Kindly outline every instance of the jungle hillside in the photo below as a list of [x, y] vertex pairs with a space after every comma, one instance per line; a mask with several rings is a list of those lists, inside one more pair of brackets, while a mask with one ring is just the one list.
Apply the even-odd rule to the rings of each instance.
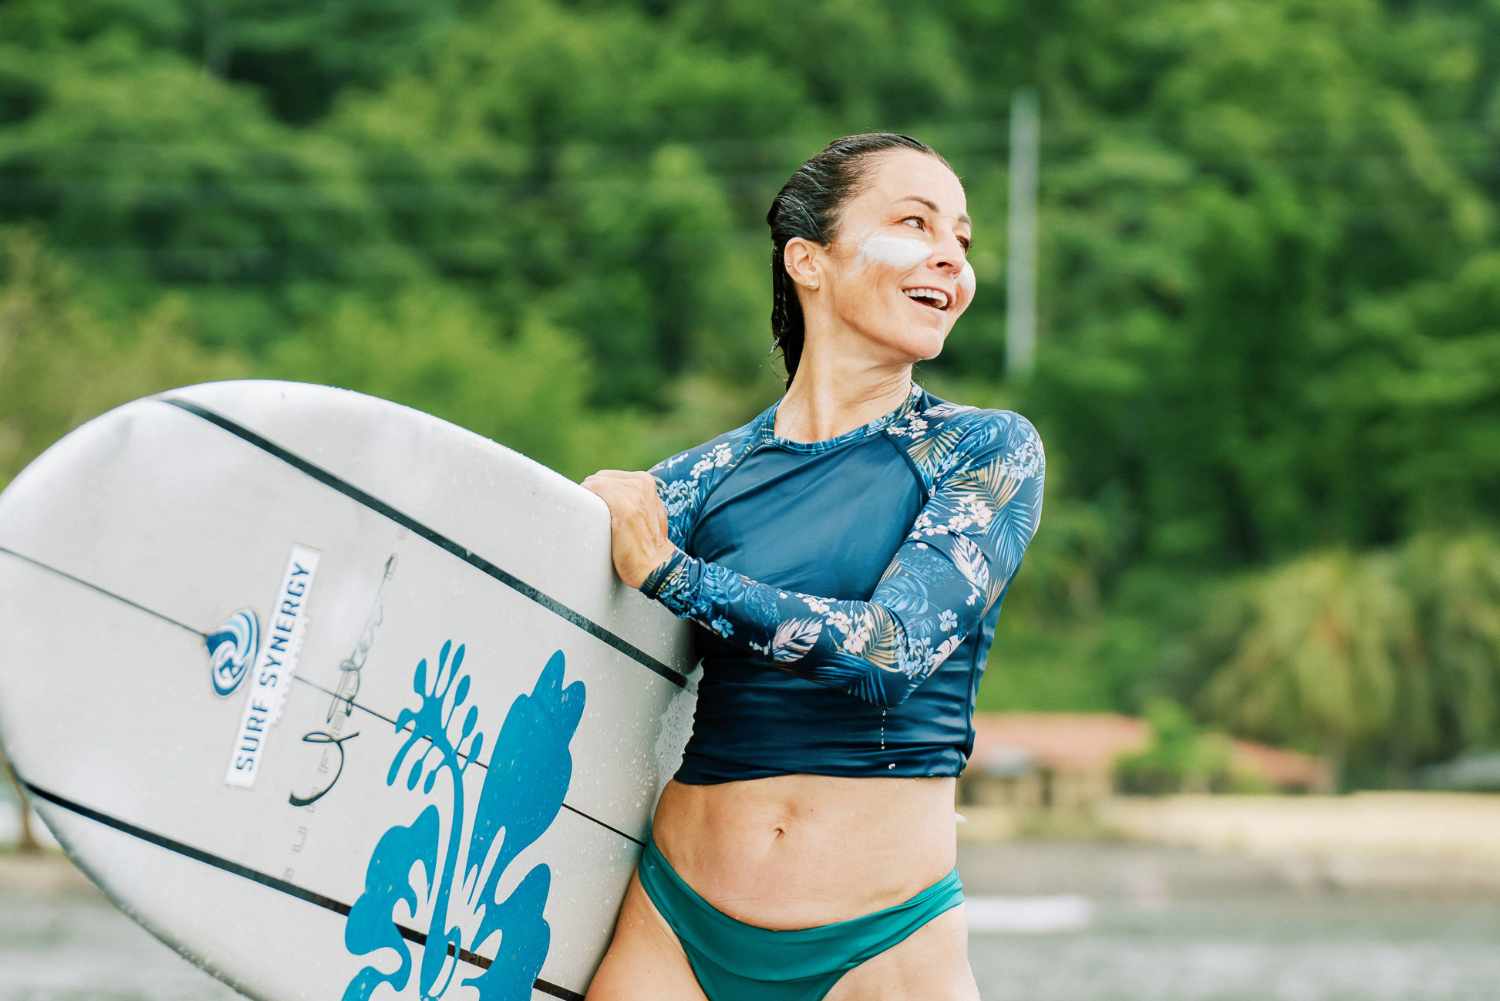
[[[198, 380], [259, 377], [323, 382], [389, 398], [450, 419], [578, 478], [600, 467], [639, 468], [745, 421], [778, 397], [784, 373], [770, 351], [768, 202], [792, 169], [838, 135], [877, 130], [905, 131], [937, 147], [964, 178], [974, 223], [977, 300], [918, 381], [952, 401], [1020, 410], [1042, 431], [1050, 462], [1043, 526], [1008, 598], [980, 696], [981, 708], [1141, 711], [1172, 703], [1199, 725], [1330, 755], [1346, 788], [1410, 786], [1425, 766], [1500, 744], [1500, 7], [1496, 0], [957, 0], [943, 5], [831, 0], [0, 0], [0, 486], [70, 428], [126, 400]], [[1036, 90], [1041, 117], [1037, 359], [1030, 377], [1007, 376], [1006, 281], [1010, 102], [1017, 88]]]

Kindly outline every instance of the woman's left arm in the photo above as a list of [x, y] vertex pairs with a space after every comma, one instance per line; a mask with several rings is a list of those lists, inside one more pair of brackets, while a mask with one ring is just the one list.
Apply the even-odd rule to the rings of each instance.
[[650, 572], [639, 588], [681, 617], [691, 618], [731, 643], [789, 671], [884, 707], [899, 705], [971, 634], [1009, 585], [1038, 526], [1042, 502], [1045, 462], [1040, 440], [1029, 421], [1006, 412], [974, 423], [938, 461], [947, 470], [936, 477], [930, 497], [869, 600], [835, 600], [779, 589], [744, 577], [721, 565], [693, 558], [674, 546], [658, 551], [670, 554]]

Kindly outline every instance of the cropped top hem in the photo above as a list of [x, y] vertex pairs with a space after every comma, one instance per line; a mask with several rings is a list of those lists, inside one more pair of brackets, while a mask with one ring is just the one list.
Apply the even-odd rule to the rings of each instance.
[[954, 756], [940, 765], [931, 763], [899, 765], [894, 768], [872, 769], [859, 767], [839, 768], [829, 764], [804, 763], [788, 768], [765, 765], [753, 765], [716, 759], [701, 755], [685, 754], [682, 765], [672, 779], [682, 784], [704, 786], [792, 775], [809, 775], [840, 778], [956, 778], [962, 773], [966, 758], [955, 749], [947, 748]]

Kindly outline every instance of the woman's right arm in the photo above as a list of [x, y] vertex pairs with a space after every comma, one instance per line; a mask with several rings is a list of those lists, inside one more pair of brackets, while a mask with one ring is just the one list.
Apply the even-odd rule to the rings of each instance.
[[603, 498], [609, 507], [612, 533], [612, 556], [620, 578], [637, 589], [651, 571], [685, 548], [699, 511], [710, 492], [756, 444], [759, 422], [753, 422], [703, 444], [675, 455], [653, 466], [649, 472], [602, 470], [586, 478], [581, 485]]

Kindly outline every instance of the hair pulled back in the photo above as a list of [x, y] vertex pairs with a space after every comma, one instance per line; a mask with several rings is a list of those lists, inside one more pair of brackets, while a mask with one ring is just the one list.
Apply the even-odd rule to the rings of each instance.
[[839, 138], [799, 167], [777, 194], [766, 217], [774, 243], [771, 258], [773, 297], [771, 320], [774, 347], [781, 349], [787, 374], [786, 382], [789, 388], [801, 359], [805, 337], [804, 317], [795, 282], [784, 266], [785, 247], [791, 238], [802, 238], [827, 247], [836, 238], [839, 211], [845, 201], [857, 193], [875, 154], [890, 150], [908, 149], [930, 155], [948, 164], [935, 150], [915, 138], [893, 133], [870, 133]]

